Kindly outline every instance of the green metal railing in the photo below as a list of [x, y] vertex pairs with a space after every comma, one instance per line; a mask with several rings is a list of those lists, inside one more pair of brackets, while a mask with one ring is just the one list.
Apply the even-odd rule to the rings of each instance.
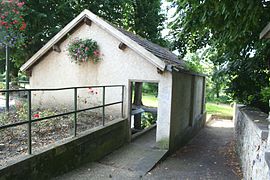
[[[112, 106], [112, 105], [121, 104], [121, 113], [122, 119], [124, 116], [123, 112], [124, 94], [124, 85], [110, 85], [108, 86], [94, 86], [72, 87], [65, 88], [47, 89], [33, 89], [11, 90], [0, 90], [0, 93], [24, 92], [27, 92], [27, 98], [28, 110], [27, 119], [28, 120], [15, 123], [0, 126], [0, 130], [27, 124], [28, 130], [27, 128], [28, 134], [28, 154], [32, 154], [32, 123], [46, 120], [54, 118], [73, 114], [74, 116], [74, 137], [77, 136], [77, 113], [102, 108], [102, 124], [104, 127], [105, 123], [105, 107]], [[43, 91], [57, 91], [70, 90], [73, 89], [74, 95], [74, 110], [69, 112], [59, 114], [40, 118], [37, 118], [33, 119], [32, 116], [32, 104], [31, 102], [32, 98], [31, 96], [32, 92]], [[91, 108], [78, 109], [78, 90], [81, 89], [85, 89], [87, 88], [102, 88], [102, 105], [98, 106], [90, 107]], [[121, 101], [105, 104], [105, 100], [106, 88], [113, 88], [116, 87], [121, 87], [121, 93], [122, 98]]]

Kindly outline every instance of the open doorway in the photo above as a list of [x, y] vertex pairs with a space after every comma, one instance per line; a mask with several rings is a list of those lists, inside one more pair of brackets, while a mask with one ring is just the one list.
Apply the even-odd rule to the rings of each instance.
[[136, 137], [136, 136], [156, 127], [157, 116], [158, 108], [158, 83], [150, 82], [145, 82], [131, 81], [131, 87], [130, 91], [131, 95], [131, 99], [130, 103], [131, 103], [130, 121], [130, 125], [132, 137]]

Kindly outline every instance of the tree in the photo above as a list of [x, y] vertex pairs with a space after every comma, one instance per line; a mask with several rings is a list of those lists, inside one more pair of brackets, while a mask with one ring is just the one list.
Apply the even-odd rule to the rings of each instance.
[[[18, 74], [19, 67], [36, 52], [45, 44], [69, 22], [83, 10], [88, 9], [94, 13], [117, 26], [133, 31], [143, 37], [156, 42], [162, 42], [160, 32], [162, 29], [162, 23], [164, 15], [161, 14], [160, 4], [160, 0], [143, 1], [125, 0], [101, 0], [97, 1], [91, 0], [45, 0], [41, 1], [29, 0], [24, 0], [28, 10], [26, 13], [25, 19], [27, 24], [26, 31], [24, 32], [25, 40], [25, 46], [20, 48], [13, 49], [12, 57], [14, 69], [13, 70], [13, 74]], [[5, 53], [0, 53], [0, 59], [2, 59]], [[141, 26], [147, 22], [147, 26]]]
[[[21, 2], [17, 0], [10, 0], [8, 1], [2, 1], [0, 5], [0, 15], [1, 13], [0, 20], [0, 47], [5, 47], [6, 63], [6, 76], [5, 80], [6, 90], [9, 90], [10, 74], [10, 54], [9, 49], [17, 45], [18, 46], [22, 45], [24, 41], [24, 39], [22, 35], [22, 31], [24, 31], [26, 27], [26, 24], [23, 18], [24, 4], [24, 2]], [[9, 92], [6, 92], [6, 105], [5, 109], [8, 113], [9, 109]]]
[[161, 0], [131, 0], [131, 8], [130, 6], [131, 13], [127, 17], [130, 21], [127, 23], [125, 28], [131, 30], [142, 37], [143, 37], [155, 43], [166, 46], [166, 41], [162, 38], [161, 34], [161, 30], [165, 29], [163, 24], [165, 20], [165, 16], [161, 9]]
[[268, 66], [270, 55], [270, 40], [259, 40], [259, 34], [266, 25], [270, 18], [269, 9], [270, 11], [270, 2], [266, 0], [256, 1], [249, 1], [243, 0], [233, 1], [227, 0], [221, 1], [207, 0], [209, 1], [186, 0], [176, 0], [173, 4], [177, 9], [175, 16], [175, 21], [171, 23], [170, 27], [172, 31], [172, 35], [175, 39], [174, 44], [174, 48], [179, 50], [182, 56], [186, 55], [187, 50], [194, 51], [203, 47], [210, 46], [212, 51], [216, 51], [216, 55], [211, 58], [215, 65], [226, 65], [223, 71], [230, 77], [231, 81], [228, 89], [234, 98], [243, 103], [257, 106], [264, 110], [268, 107], [262, 100], [262, 90], [269, 85], [269, 73]]

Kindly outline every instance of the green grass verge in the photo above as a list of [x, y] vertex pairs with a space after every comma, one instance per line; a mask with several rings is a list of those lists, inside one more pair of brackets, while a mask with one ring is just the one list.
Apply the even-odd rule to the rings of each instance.
[[[233, 115], [233, 108], [228, 105], [224, 104], [208, 103], [206, 105], [206, 110], [208, 114], [211, 114], [219, 116], [232, 117]], [[154, 95], [148, 94], [143, 94], [142, 100], [144, 105], [146, 106], [153, 107], [158, 107], [158, 99]]]
[[[153, 107], [158, 107], [158, 100], [156, 96], [152, 94], [143, 93], [142, 100], [142, 102], [144, 106]], [[132, 101], [133, 102], [134, 100], [134, 94], [133, 92]]]
[[211, 114], [219, 116], [233, 116], [233, 108], [228, 105], [220, 104], [211, 103], [207, 103], [206, 106], [206, 110], [208, 114]]
[[142, 100], [143, 104], [143, 105], [151, 107], [158, 107], [158, 101], [157, 97], [153, 96], [155, 95], [143, 94]]

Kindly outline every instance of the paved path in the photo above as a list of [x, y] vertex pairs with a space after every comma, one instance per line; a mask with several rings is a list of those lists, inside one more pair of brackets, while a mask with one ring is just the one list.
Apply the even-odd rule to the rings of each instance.
[[84, 180], [89, 179], [113, 179], [117, 180], [136, 179], [147, 179], [154, 180], [158, 179], [162, 180], [171, 179], [188, 180], [207, 179], [228, 180], [240, 179], [234, 173], [231, 167], [227, 165], [230, 159], [226, 159], [224, 155], [229, 143], [233, 140], [233, 125], [232, 121], [226, 120], [215, 120], [211, 122], [186, 146], [182, 148], [175, 154], [169, 157], [163, 162], [157, 165], [151, 172], [144, 176], [144, 172], [150, 167], [148, 160], [143, 157], [150, 157], [151, 163], [153, 163], [159, 155], [151, 155], [149, 149], [155, 149], [153, 140], [154, 131], [142, 137], [130, 144], [120, 149], [96, 163], [91, 163], [69, 173], [57, 178], [60, 180], [71, 180], [80, 179]]
[[55, 179], [64, 180], [69, 180], [82, 179], [84, 180], [93, 179], [140, 179], [158, 163], [162, 157], [166, 154], [167, 150], [159, 149], [156, 146], [155, 138], [157, 130], [153, 129], [145, 134], [139, 137], [131, 143], [119, 149], [105, 157], [101, 160], [97, 162], [91, 163]]
[[241, 178], [236, 176], [231, 167], [226, 164], [232, 159], [225, 158], [224, 154], [229, 146], [229, 144], [233, 139], [233, 125], [232, 121], [228, 120], [213, 120], [202, 130], [199, 133], [193, 140], [184, 147], [180, 149], [177, 153], [167, 158], [164, 162], [159, 165], [147, 175], [145, 179], [163, 179], [195, 180], [199, 179], [222, 180], [236, 180]]

